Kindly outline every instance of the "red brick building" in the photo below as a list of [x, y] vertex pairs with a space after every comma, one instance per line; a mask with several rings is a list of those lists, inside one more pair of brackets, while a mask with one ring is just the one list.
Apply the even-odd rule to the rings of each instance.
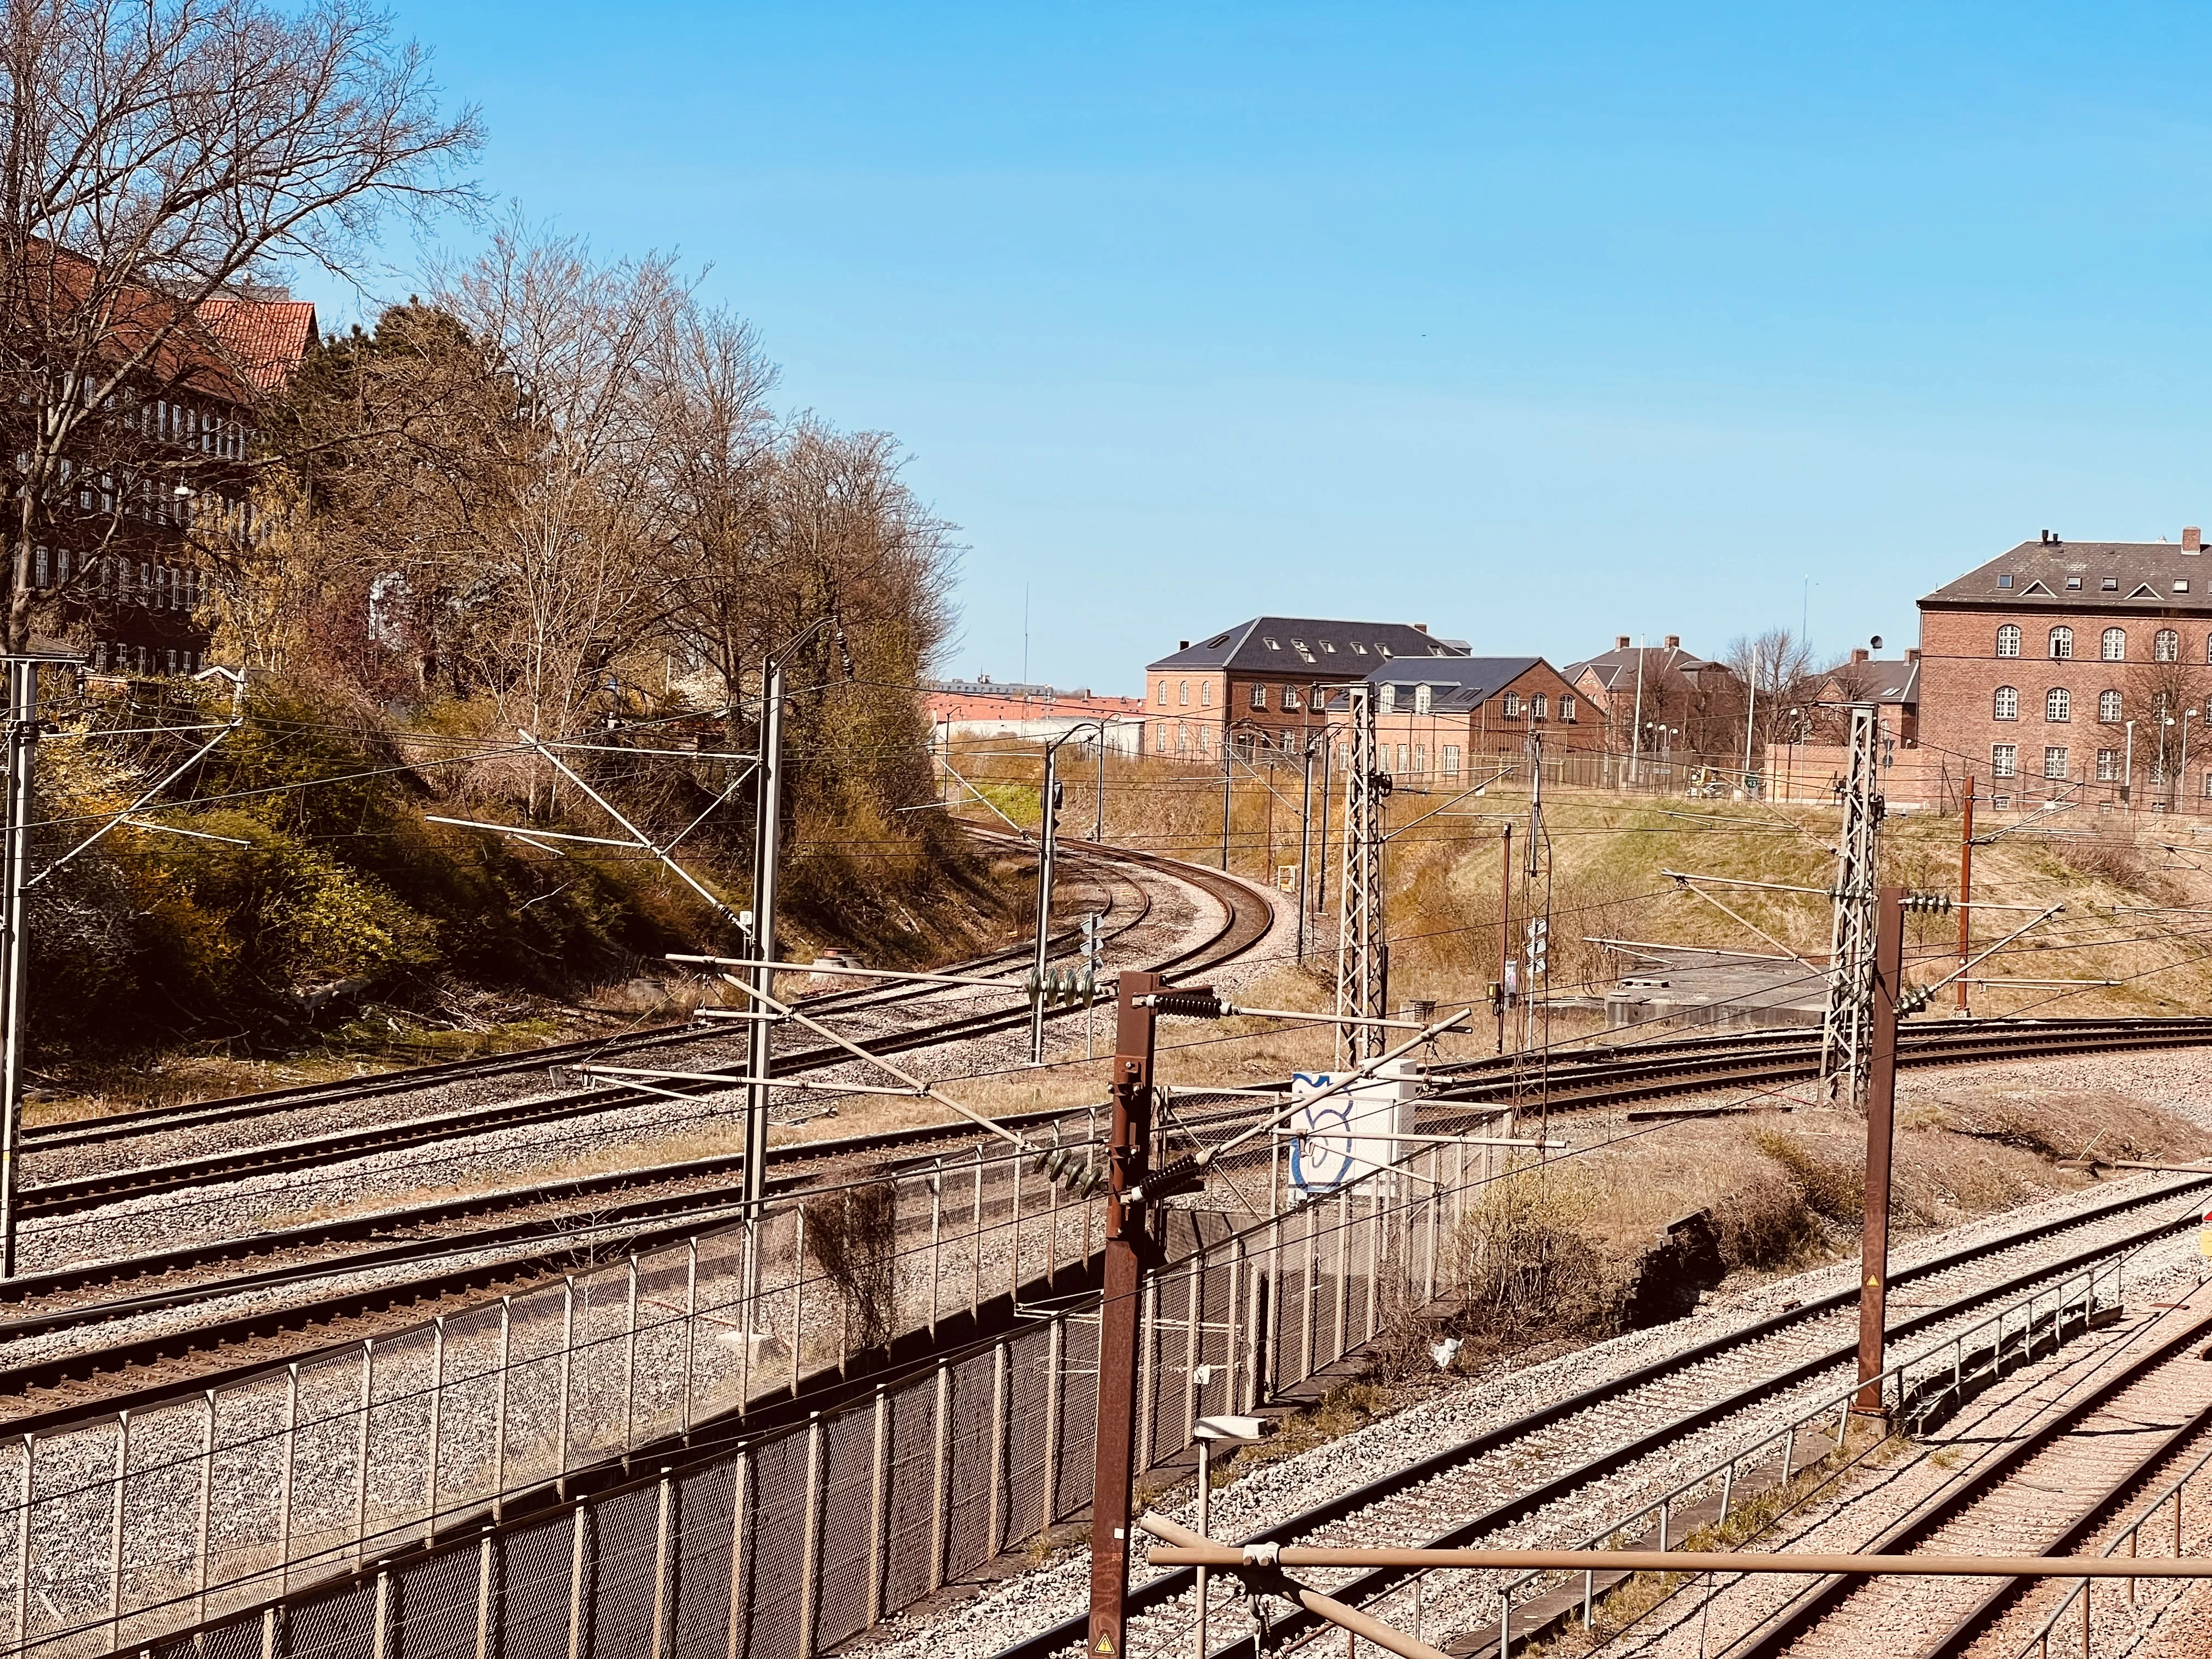
[[1176, 652], [1147, 665], [1146, 698], [1150, 753], [1199, 760], [1218, 757], [1221, 744], [1231, 736], [1249, 751], [1264, 745], [1296, 755], [1326, 721], [1316, 688], [1370, 678], [1375, 672], [1408, 661], [1467, 657], [1466, 643], [1431, 637], [1425, 625], [1261, 616], [1200, 642], [1182, 641]]
[[[1626, 635], [1617, 635], [1614, 649], [1565, 666], [1560, 672], [1572, 684], [1586, 715], [1604, 735], [1603, 747], [1610, 753], [1694, 757], [1741, 752], [1744, 694], [1738, 679], [1726, 665], [1683, 650], [1679, 635], [1667, 635], [1660, 647], [1638, 647]], [[1643, 729], [1640, 741], [1635, 730], [1640, 719]]]
[[1468, 658], [1427, 664], [1402, 660], [1370, 677], [1376, 689], [1377, 738], [1384, 769], [1401, 779], [1451, 782], [1480, 767], [1486, 775], [1497, 757], [1520, 758], [1530, 732], [1540, 733], [1547, 755], [1601, 751], [1604, 743], [1603, 722], [1587, 717], [1586, 707], [1572, 684], [1540, 656]]
[[1925, 761], [1945, 799], [1954, 799], [1966, 775], [1976, 776], [1980, 797], [2003, 807], [2055, 799], [2116, 806], [2130, 781], [2136, 806], [2202, 811], [2212, 804], [2212, 742], [2206, 702], [2212, 688], [2212, 566], [2194, 526], [2176, 543], [2067, 542], [2051, 534], [2020, 545], [1922, 599], [1918, 732]]

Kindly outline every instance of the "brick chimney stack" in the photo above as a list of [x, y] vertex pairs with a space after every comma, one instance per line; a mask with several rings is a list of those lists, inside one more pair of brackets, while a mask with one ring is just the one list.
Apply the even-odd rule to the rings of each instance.
[[1664, 646], [1669, 649], [1679, 649], [1680, 645], [1680, 639], [1679, 635], [1664, 635]]
[[1850, 660], [1853, 665], [1866, 663], [1869, 659], [1869, 653], [1867, 648], [1852, 648], [1850, 654]]
[[1616, 635], [1616, 648], [1624, 650], [1630, 647], [1632, 641], [1631, 635]]
[[2181, 546], [2185, 552], [2196, 553], [2202, 551], [2202, 532], [2199, 526], [2187, 526], [2183, 528]]
[[1916, 647], [1909, 647], [1905, 650], [1904, 659], [1908, 665], [1917, 663], [1920, 659], [1920, 650]]

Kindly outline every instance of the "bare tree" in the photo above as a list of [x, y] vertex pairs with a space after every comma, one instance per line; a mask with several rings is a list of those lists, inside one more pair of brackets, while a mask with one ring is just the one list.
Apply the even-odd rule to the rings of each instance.
[[2186, 755], [2212, 756], [2212, 733], [2205, 729], [2212, 714], [2206, 699], [2212, 690], [2212, 673], [2205, 666], [2180, 660], [2178, 641], [2167, 657], [2130, 665], [2121, 688], [2121, 726], [2112, 735], [2124, 737], [2127, 722], [2132, 722], [2132, 759], [2136, 789], [2150, 799], [2173, 805], [2184, 786]]
[[[132, 407], [185, 385], [243, 396], [257, 385], [250, 350], [208, 327], [206, 307], [303, 259], [343, 270], [386, 213], [468, 198], [453, 172], [480, 143], [476, 113], [441, 116], [422, 52], [394, 40], [386, 18], [325, 0], [293, 16], [252, 0], [4, 0], [0, 70], [8, 82], [0, 154], [0, 394], [15, 440], [0, 450], [11, 494], [6, 566], [8, 645], [22, 649], [34, 624], [33, 546], [58, 514], [112, 537], [136, 488], [173, 489], [198, 463], [189, 453], [151, 460], [117, 436]], [[107, 476], [109, 486], [89, 495], [76, 485], [80, 471]], [[153, 477], [113, 477], [124, 468], [153, 471]]]
[[1762, 752], [1797, 729], [1804, 706], [1813, 698], [1818, 681], [1809, 646], [1785, 627], [1775, 627], [1753, 636], [1739, 635], [1730, 642], [1723, 659], [1741, 688], [1734, 711], [1735, 743], [1742, 744], [1746, 719], [1749, 719], [1753, 751]]

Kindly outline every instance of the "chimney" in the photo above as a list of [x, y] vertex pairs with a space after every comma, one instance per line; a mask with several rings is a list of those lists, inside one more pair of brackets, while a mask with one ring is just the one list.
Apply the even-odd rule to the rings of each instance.
[[1184, 640], [1178, 642], [1178, 651], [1187, 651], [1190, 647], [1190, 641]]
[[1917, 664], [1920, 659], [1920, 650], [1916, 647], [1907, 647], [1904, 653], [1904, 659], [1907, 665]]
[[1865, 648], [1853, 648], [1850, 653], [1850, 660], [1854, 665], [1866, 663], [1869, 658], [1869, 652]]
[[1628, 649], [1631, 644], [1631, 636], [1626, 635], [1617, 635], [1616, 640], [1616, 649]]
[[1415, 623], [1411, 625], [1415, 630], [1425, 634], [1428, 633], [1428, 625], [1425, 623]]
[[1673, 649], [1680, 648], [1680, 639], [1679, 635], [1668, 635], [1664, 636], [1664, 645], [1667, 648]]
[[2182, 530], [2182, 548], [2185, 552], [2197, 553], [2202, 551], [2202, 532], [2199, 526], [2187, 526]]

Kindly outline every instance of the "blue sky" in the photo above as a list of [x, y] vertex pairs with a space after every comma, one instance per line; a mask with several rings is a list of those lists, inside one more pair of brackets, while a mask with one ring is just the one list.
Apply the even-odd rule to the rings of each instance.
[[[2206, 360], [2212, 340], [2212, 10], [2148, 6], [1629, 7], [1594, 5], [583, 6], [404, 2], [398, 21], [434, 49], [441, 82], [486, 113], [485, 187], [612, 254], [669, 248], [712, 269], [706, 291], [750, 316], [782, 370], [786, 404], [903, 440], [914, 485], [968, 542], [954, 672], [1020, 675], [1026, 586], [1030, 677], [1133, 693], [1146, 660], [1260, 611], [1423, 621], [1487, 653], [1539, 651], [1562, 663], [1628, 633], [1680, 633], [1694, 650], [1801, 616], [1821, 648], [1915, 638], [1914, 598], [2045, 526], [2073, 537], [2154, 539], [2212, 520]], [[311, 286], [332, 323], [353, 301]]]

